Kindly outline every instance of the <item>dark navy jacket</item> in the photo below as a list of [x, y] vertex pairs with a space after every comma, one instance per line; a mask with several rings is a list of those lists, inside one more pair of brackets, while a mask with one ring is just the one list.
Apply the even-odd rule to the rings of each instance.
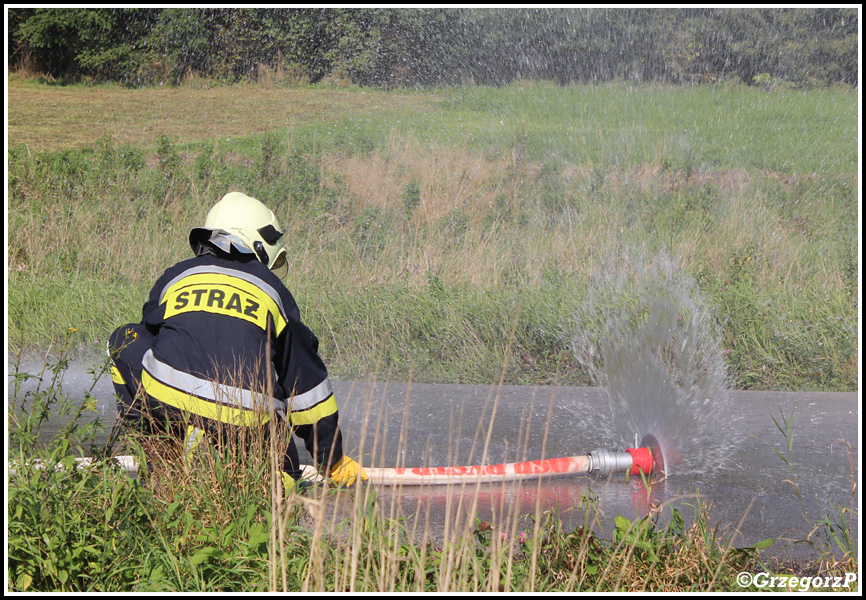
[[326, 368], [318, 353], [318, 338], [302, 323], [296, 302], [286, 287], [265, 265], [255, 260], [234, 260], [206, 254], [173, 265], [157, 280], [143, 309], [143, 324], [156, 340], [143, 359], [142, 384], [149, 396], [186, 412], [217, 421], [238, 425], [254, 425], [264, 423], [274, 411], [287, 418], [319, 464], [326, 467], [342, 458], [342, 442], [338, 424], [338, 411]]

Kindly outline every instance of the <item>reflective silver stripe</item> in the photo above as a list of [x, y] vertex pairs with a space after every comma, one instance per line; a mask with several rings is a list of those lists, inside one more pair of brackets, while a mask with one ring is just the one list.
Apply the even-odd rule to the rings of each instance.
[[187, 437], [184, 450], [186, 455], [189, 456], [194, 449], [196, 448], [199, 441], [204, 432], [197, 427], [189, 426], [187, 433]]
[[274, 288], [258, 277], [241, 271], [213, 266], [200, 266], [188, 269], [171, 280], [163, 289], [160, 293], [159, 299], [159, 303], [162, 303], [168, 290], [176, 283], [189, 276], [199, 274], [217, 274], [224, 275], [241, 279], [259, 288], [267, 294], [276, 304], [284, 320], [288, 321], [287, 315], [279, 294]]
[[292, 396], [288, 401], [292, 412], [307, 410], [311, 408], [330, 397], [333, 393], [329, 379], [326, 377], [323, 382], [312, 389], [304, 393]]
[[[171, 387], [200, 398], [227, 405], [238, 406], [245, 409], [252, 410], [259, 408], [266, 408], [262, 405], [270, 399], [263, 394], [255, 394], [249, 390], [202, 379], [174, 368], [156, 359], [150, 348], [142, 358], [142, 365], [155, 379]], [[274, 407], [279, 410], [285, 408], [285, 401], [274, 398]]]

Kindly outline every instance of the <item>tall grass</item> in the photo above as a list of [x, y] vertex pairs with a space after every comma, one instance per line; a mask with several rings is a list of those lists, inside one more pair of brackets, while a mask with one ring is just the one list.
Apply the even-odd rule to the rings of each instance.
[[[567, 350], [586, 282], [626, 245], [675, 256], [716, 309], [735, 387], [750, 389], [857, 390], [858, 253], [855, 103], [846, 91], [770, 92], [732, 87], [690, 89], [614, 86], [564, 88], [528, 83], [500, 89], [461, 88], [424, 96], [392, 93], [371, 98], [364, 90], [301, 90], [317, 102], [342, 106], [344, 113], [284, 120], [263, 117], [259, 104], [281, 91], [239, 86], [208, 95], [208, 111], [227, 108], [233, 121], [243, 121], [247, 103], [261, 136], [201, 138], [175, 119], [171, 95], [164, 96], [166, 132], [134, 145], [106, 135], [74, 149], [44, 150], [13, 143], [9, 153], [9, 335], [14, 347], [41, 348], [73, 326], [87, 333], [83, 350], [100, 349], [115, 324], [135, 320], [149, 287], [166, 267], [189, 255], [187, 233], [228, 190], [242, 190], [270, 204], [286, 227], [291, 270], [287, 282], [311, 327], [322, 338], [322, 351], [335, 376], [354, 377], [373, 372], [383, 361], [393, 378], [474, 383], [497, 380], [510, 323], [520, 314], [507, 382], [593, 384]], [[77, 94], [69, 90], [51, 101], [73, 101]], [[109, 95], [122, 105], [130, 99], [114, 90]], [[177, 102], [188, 102], [190, 90], [180, 90]]]
[[[700, 499], [675, 507], [676, 497], [661, 505], [644, 502], [636, 518], [605, 518], [592, 495], [583, 495], [573, 507], [525, 513], [505, 501], [495, 501], [497, 485], [456, 485], [445, 489], [444, 525], [430, 525], [430, 505], [400, 503], [401, 489], [389, 493], [371, 486], [346, 489], [320, 483], [285, 490], [275, 472], [288, 431], [223, 432], [218, 443], [210, 437], [189, 461], [176, 441], [127, 431], [121, 438], [124, 452], [134, 453], [142, 466], [136, 479], [113, 466], [109, 456], [119, 449], [117, 437], [94, 455], [106, 459], [88, 468], [75, 468], [73, 454], [95, 452], [87, 445], [99, 424], [83, 427], [77, 417], [48, 444], [37, 443], [35, 435], [50, 411], [86, 408], [91, 398], [70, 399], [59, 386], [68, 345], [57, 359], [48, 359], [49, 385], [30, 394], [13, 393], [12, 458], [17, 469], [9, 484], [8, 588], [13, 591], [50, 592], [452, 592], [707, 591], [759, 590], [753, 586], [744, 588], [735, 580], [738, 572], [781, 572], [760, 554], [768, 541], [748, 547], [733, 547], [733, 534], [713, 525], [710, 509]], [[857, 569], [851, 546], [839, 562], [833, 547], [817, 545], [813, 575], [829, 576]], [[846, 520], [840, 529], [823, 529], [853, 543], [852, 520]], [[564, 529], [563, 510], [576, 511], [581, 517], [577, 527]], [[362, 442], [375, 447], [380, 442], [378, 433]], [[483, 504], [488, 503], [492, 516], [481, 517]], [[94, 378], [101, 377], [103, 368], [94, 368]], [[833, 520], [825, 516], [816, 529]], [[20, 380], [30, 374], [15, 372]]]

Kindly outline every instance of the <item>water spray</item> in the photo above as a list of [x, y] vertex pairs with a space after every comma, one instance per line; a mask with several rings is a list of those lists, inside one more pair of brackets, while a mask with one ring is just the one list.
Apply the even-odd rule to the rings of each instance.
[[[660, 446], [654, 436], [646, 435], [637, 447], [618, 452], [600, 448], [584, 455], [488, 465], [462, 466], [389, 468], [364, 467], [371, 484], [387, 486], [440, 485], [467, 483], [492, 483], [500, 481], [511, 481], [572, 474], [584, 474], [606, 477], [619, 473], [627, 473], [631, 476], [645, 476], [657, 479], [664, 477], [664, 462]], [[132, 475], [138, 474], [139, 464], [135, 457], [126, 455], [110, 458], [124, 470]], [[311, 480], [321, 480], [322, 476], [313, 465], [302, 465], [303, 478]], [[77, 467], [84, 468], [96, 464], [92, 458], [77, 458]], [[15, 475], [14, 464], [9, 473]]]

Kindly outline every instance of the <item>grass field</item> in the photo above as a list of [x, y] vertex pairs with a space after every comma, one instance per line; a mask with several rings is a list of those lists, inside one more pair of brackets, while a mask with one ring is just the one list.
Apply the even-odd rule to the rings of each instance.
[[383, 92], [347, 87], [209, 86], [196, 82], [180, 88], [135, 89], [107, 86], [48, 86], [9, 77], [8, 231], [9, 341], [11, 350], [43, 348], [74, 326], [80, 333], [80, 353], [99, 352], [116, 325], [138, 319], [148, 288], [164, 269], [189, 254], [185, 236], [227, 190], [242, 190], [270, 204], [286, 226], [291, 268], [288, 282], [333, 374], [340, 377], [382, 376], [428, 382], [490, 383], [505, 371], [506, 383], [593, 384], [573, 358], [574, 317], [591, 279], [628, 248], [672, 256], [696, 282], [715, 310], [734, 387], [751, 389], [857, 390], [858, 386], [859, 198], [856, 92], [843, 90], [767, 91], [747, 87], [561, 86], [528, 82], [498, 89], [471, 87], [421, 92]]

